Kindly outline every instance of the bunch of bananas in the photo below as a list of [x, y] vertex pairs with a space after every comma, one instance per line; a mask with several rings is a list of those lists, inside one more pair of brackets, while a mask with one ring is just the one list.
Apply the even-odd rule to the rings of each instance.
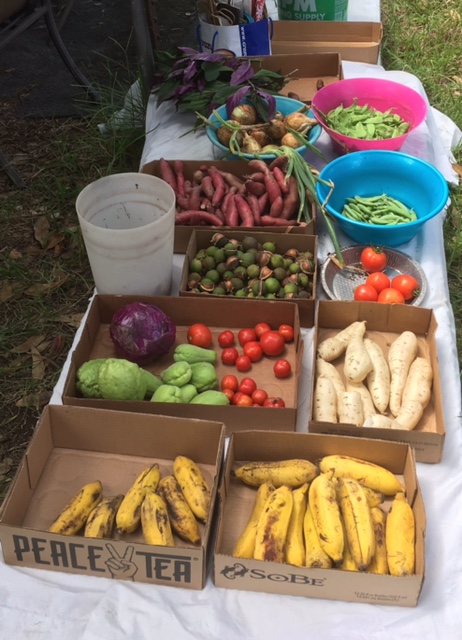
[[[413, 574], [415, 562], [415, 521], [413, 511], [405, 496], [405, 489], [393, 473], [381, 466], [348, 456], [330, 455], [319, 460], [317, 465], [304, 460], [285, 460], [278, 462], [256, 462], [243, 465], [234, 471], [234, 476], [257, 489], [253, 510], [245, 528], [234, 545], [233, 553], [234, 557], [286, 563], [301, 567], [334, 568], [345, 570], [404, 576]], [[387, 498], [389, 509], [384, 509], [384, 503]]]
[[110, 538], [115, 534], [120, 535], [133, 533], [141, 526], [144, 539], [147, 544], [166, 546], [175, 546], [174, 533], [183, 540], [196, 544], [200, 543], [201, 536], [198, 522], [206, 522], [209, 513], [211, 496], [209, 488], [200, 468], [193, 460], [185, 456], [179, 455], [173, 460], [173, 473], [162, 477], [157, 463], [143, 469], [124, 495], [120, 494], [104, 498], [101, 481], [91, 482], [83, 486], [64, 508], [49, 528], [49, 532], [67, 535], [75, 535], [83, 530], [84, 537], [95, 538]]

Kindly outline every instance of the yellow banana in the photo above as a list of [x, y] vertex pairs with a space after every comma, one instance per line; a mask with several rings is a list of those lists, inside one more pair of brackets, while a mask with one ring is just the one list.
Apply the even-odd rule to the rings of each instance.
[[393, 473], [381, 466], [359, 459], [343, 455], [330, 455], [322, 458], [319, 462], [319, 467], [321, 472], [325, 472], [332, 468], [335, 477], [349, 477], [370, 488], [387, 496], [395, 495], [399, 491], [404, 491], [404, 488], [397, 478]]
[[340, 512], [336, 497], [336, 483], [331, 472], [327, 473], [322, 473], [313, 480], [310, 486], [308, 499], [321, 546], [327, 554], [336, 564], [341, 562], [343, 557], [344, 539]]
[[254, 554], [254, 559], [275, 562], [284, 562], [284, 548], [291, 515], [293, 506], [293, 497], [291, 488], [285, 485], [275, 489], [268, 498], [264, 506], [257, 525]]
[[158, 492], [164, 500], [166, 504], [170, 522], [172, 528], [175, 533], [184, 540], [196, 544], [200, 543], [201, 539], [201, 535], [197, 521], [194, 515], [184, 497], [180, 487], [173, 474], [162, 478], [159, 483]]
[[100, 481], [94, 481], [83, 486], [67, 504], [49, 528], [49, 532], [67, 535], [75, 535], [83, 528], [91, 512], [101, 499], [102, 495], [102, 485]]
[[147, 490], [156, 491], [160, 480], [160, 473], [158, 464], [156, 463], [142, 470], [126, 493], [120, 505], [116, 515], [116, 530], [118, 534], [128, 533], [132, 533], [140, 526], [141, 520], [141, 506], [146, 494]]
[[150, 490], [148, 490], [141, 506], [141, 521], [143, 536], [146, 543], [151, 545], [168, 546], [175, 546], [166, 504], [162, 497]]
[[390, 574], [394, 576], [401, 576], [412, 575], [415, 570], [415, 518], [411, 507], [407, 501], [403, 491], [396, 494], [387, 517], [386, 524], [385, 535], [388, 564]]
[[339, 569], [347, 571], [359, 571], [358, 567], [352, 555], [348, 539], [344, 520], [342, 515], [342, 522], [344, 537], [344, 543], [343, 558], [341, 564], [337, 566]]
[[284, 553], [286, 563], [301, 567], [305, 566], [305, 548], [303, 526], [307, 502], [308, 483], [306, 483], [292, 492], [293, 500], [293, 507], [286, 538]]
[[255, 541], [258, 521], [263, 510], [265, 504], [270, 494], [274, 491], [274, 487], [269, 482], [264, 483], [258, 488], [252, 512], [245, 528], [234, 546], [233, 557], [250, 559], [254, 557]]
[[124, 496], [119, 494], [114, 496], [103, 498], [90, 513], [85, 525], [84, 536], [91, 538], [111, 538], [113, 534], [116, 514]]
[[372, 559], [375, 549], [375, 537], [373, 525], [369, 507], [363, 490], [360, 484], [351, 478], [339, 478], [337, 485], [337, 497], [345, 526], [346, 535], [353, 560], [360, 571], [365, 571]]
[[273, 462], [251, 462], [240, 467], [235, 472], [235, 476], [242, 480], [246, 484], [252, 486], [259, 486], [264, 482], [270, 482], [275, 488], [285, 485], [294, 488], [299, 487], [306, 482], [310, 482], [318, 473], [316, 465], [306, 460], [296, 459]]
[[384, 499], [384, 495], [383, 494], [368, 487], [364, 485], [361, 485], [366, 497], [368, 504], [370, 508], [375, 507], [383, 503]]
[[368, 572], [376, 574], [385, 575], [389, 573], [385, 538], [386, 520], [386, 513], [379, 507], [371, 507], [371, 515], [374, 529], [375, 539], [375, 552], [371, 562], [367, 569]]
[[211, 496], [210, 490], [200, 469], [194, 461], [185, 456], [177, 456], [174, 461], [173, 466], [173, 473], [180, 487], [187, 502], [195, 516], [202, 521], [206, 521], [210, 507]]
[[312, 511], [308, 501], [307, 508], [305, 513], [304, 522], [304, 530], [305, 548], [306, 552], [305, 557], [305, 566], [312, 568], [323, 568], [327, 569], [332, 567], [332, 560], [329, 555], [325, 552], [321, 546], [318, 534], [314, 523]]

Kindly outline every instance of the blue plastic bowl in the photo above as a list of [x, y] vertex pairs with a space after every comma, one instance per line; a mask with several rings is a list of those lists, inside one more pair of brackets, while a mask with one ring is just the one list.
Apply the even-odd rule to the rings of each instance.
[[[290, 114], [300, 109], [301, 107], [306, 106], [303, 102], [283, 96], [275, 96], [276, 102], [276, 109], [284, 115]], [[240, 156], [231, 154], [229, 148], [219, 142], [216, 134], [216, 130], [211, 126], [207, 124], [206, 129], [206, 133], [209, 139], [212, 143], [226, 154], [227, 159], [240, 159]], [[315, 125], [310, 131], [308, 135], [308, 140], [310, 144], [314, 144], [318, 140], [323, 128], [319, 125]], [[216, 110], [220, 117], [224, 120], [228, 120], [226, 105], [223, 105]], [[273, 154], [259, 154], [258, 158], [270, 161], [277, 157]], [[210, 122], [216, 123], [218, 127], [221, 124], [213, 113], [209, 118]], [[303, 145], [295, 149], [299, 154], [303, 155], [307, 148]], [[246, 153], [242, 153], [242, 157], [249, 159], [257, 157], [256, 155]], [[307, 114], [311, 118], [315, 118], [313, 113], [310, 109]]]
[[[418, 233], [426, 222], [442, 211], [447, 203], [449, 191], [445, 178], [437, 169], [424, 160], [396, 151], [374, 151], [370, 150], [344, 155], [327, 164], [321, 172], [318, 179], [333, 182], [334, 187], [325, 208], [336, 220], [340, 229], [350, 238], [361, 244], [373, 244], [394, 247], [407, 243]], [[386, 226], [381, 226], [351, 220], [340, 214], [348, 198], [356, 196], [369, 197], [384, 194], [398, 200], [415, 211], [418, 219], [410, 223]], [[323, 204], [331, 189], [318, 181], [316, 189], [319, 200]]]

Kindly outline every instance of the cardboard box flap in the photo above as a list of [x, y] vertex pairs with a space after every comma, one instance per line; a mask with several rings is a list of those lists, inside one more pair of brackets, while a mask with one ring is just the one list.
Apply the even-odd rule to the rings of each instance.
[[277, 41], [281, 40], [289, 42], [302, 42], [306, 45], [307, 41], [317, 44], [335, 43], [343, 46], [350, 43], [356, 45], [369, 45], [372, 43], [380, 43], [383, 35], [383, 28], [382, 23], [370, 22], [352, 22], [348, 21], [339, 23], [337, 22], [318, 21], [314, 24], [303, 22], [303, 27], [300, 27], [299, 22], [287, 20], [279, 20], [274, 22], [274, 29], [273, 40]]

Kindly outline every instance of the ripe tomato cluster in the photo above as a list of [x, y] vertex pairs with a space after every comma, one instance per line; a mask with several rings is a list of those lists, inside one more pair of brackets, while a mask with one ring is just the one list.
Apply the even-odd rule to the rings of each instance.
[[354, 292], [354, 300], [361, 301], [374, 301], [388, 304], [393, 303], [404, 304], [412, 300], [419, 295], [419, 284], [415, 277], [408, 274], [402, 274], [390, 279], [383, 271], [387, 264], [387, 258], [386, 254], [382, 248], [372, 247], [367, 247], [362, 251], [360, 260], [363, 268], [368, 274], [365, 283], [358, 285]]
[[221, 379], [221, 390], [229, 398], [231, 405], [242, 406], [253, 406], [276, 407], [284, 408], [285, 404], [282, 398], [273, 396], [270, 397], [264, 389], [258, 387], [254, 379], [245, 376], [240, 382], [234, 374], [228, 374]]

